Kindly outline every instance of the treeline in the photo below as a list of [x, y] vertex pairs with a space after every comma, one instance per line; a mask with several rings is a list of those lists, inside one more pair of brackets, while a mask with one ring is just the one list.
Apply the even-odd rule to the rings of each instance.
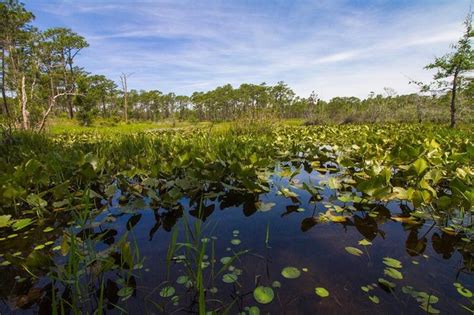
[[[78, 119], [83, 125], [91, 124], [93, 117], [100, 117], [126, 121], [130, 119], [155, 121], [165, 119], [222, 121], [238, 119], [243, 117], [257, 119], [264, 117], [287, 118], [305, 118], [309, 123], [344, 122], [423, 121], [447, 121], [449, 117], [449, 102], [453, 93], [449, 92], [404, 95], [400, 96], [390, 89], [379, 95], [372, 94], [362, 100], [355, 97], [337, 97], [327, 101], [321, 100], [314, 91], [308, 98], [299, 97], [283, 81], [272, 86], [264, 84], [242, 84], [237, 89], [228, 84], [207, 92], [196, 92], [189, 96], [161, 92], [157, 90], [147, 91], [127, 90], [128, 80], [134, 79], [125, 73], [120, 77], [120, 85], [103, 75], [91, 74], [76, 63], [77, 56], [89, 45], [85, 38], [67, 28], [52, 28], [42, 31], [33, 26], [34, 15], [17, 0], [0, 0], [1, 89], [2, 93], [1, 121], [13, 127], [42, 131], [49, 116], [65, 116]], [[473, 82], [464, 80], [457, 88], [455, 97], [459, 105], [460, 118], [472, 119], [474, 91]]]

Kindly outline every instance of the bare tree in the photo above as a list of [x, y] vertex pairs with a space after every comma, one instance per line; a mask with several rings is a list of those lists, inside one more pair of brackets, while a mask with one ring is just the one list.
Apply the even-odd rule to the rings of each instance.
[[134, 73], [122, 73], [120, 77], [122, 87], [124, 95], [124, 117], [126, 124], [128, 121], [128, 92], [127, 79]]

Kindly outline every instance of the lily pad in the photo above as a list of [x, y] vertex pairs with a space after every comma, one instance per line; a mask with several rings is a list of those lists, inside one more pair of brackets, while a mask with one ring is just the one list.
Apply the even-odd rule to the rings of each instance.
[[394, 279], [400, 280], [403, 279], [403, 276], [401, 272], [393, 268], [389, 267], [384, 270], [384, 274], [393, 278]]
[[402, 268], [402, 263], [398, 260], [388, 257], [384, 257], [383, 259], [383, 263], [388, 266], [394, 268]]
[[259, 286], [253, 291], [254, 298], [258, 303], [263, 304], [267, 304], [271, 303], [274, 298], [274, 293], [272, 288], [263, 286]]
[[375, 296], [369, 296], [369, 298], [373, 303], [378, 304], [379, 304], [380, 301], [378, 297], [374, 295]]
[[175, 294], [175, 290], [174, 287], [170, 286], [167, 286], [160, 290], [160, 296], [165, 298], [173, 296]]
[[362, 255], [363, 253], [360, 249], [353, 247], [345, 247], [345, 250], [349, 253], [353, 255], [358, 256]]
[[224, 274], [222, 280], [224, 281], [222, 282], [229, 283], [235, 283], [233, 282], [237, 281], [238, 277], [236, 274], [232, 273], [233, 274]]
[[260, 315], [260, 310], [257, 306], [253, 306], [248, 309], [248, 314], [251, 315]]
[[288, 279], [295, 279], [299, 277], [300, 277], [301, 273], [296, 267], [292, 267], [290, 266], [284, 268], [281, 273], [283, 277], [284, 277]]
[[256, 204], [259, 211], [264, 212], [270, 211], [276, 204], [272, 202], [269, 203], [259, 202]]
[[188, 276], [182, 275], [183, 276], [179, 276], [176, 281], [179, 284], [185, 284], [187, 283], [189, 279]]
[[29, 218], [24, 218], [26, 219], [20, 219], [15, 221], [12, 225], [13, 230], [16, 231], [20, 230], [30, 225], [35, 222], [33, 220]]
[[236, 245], [236, 246], [240, 244], [241, 244], [241, 240], [239, 239], [232, 239], [231, 242], [232, 245]]
[[329, 296], [329, 294], [328, 290], [322, 287], [316, 287], [315, 290], [316, 295], [320, 296], [320, 297], [324, 298]]
[[227, 257], [222, 257], [220, 260], [221, 263], [225, 265], [231, 262], [232, 261], [232, 257], [229, 257], [225, 256]]
[[0, 228], [9, 226], [11, 223], [10, 218], [11, 220], [11, 215], [1, 215], [0, 218]]
[[364, 239], [360, 241], [359, 240], [358, 244], [364, 246], [368, 246], [373, 244], [369, 241], [365, 239]]

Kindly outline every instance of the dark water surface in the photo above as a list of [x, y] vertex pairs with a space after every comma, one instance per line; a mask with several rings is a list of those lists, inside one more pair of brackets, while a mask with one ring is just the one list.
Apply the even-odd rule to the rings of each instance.
[[[345, 223], [321, 222], [319, 215], [324, 214], [331, 205], [348, 206], [335, 198], [335, 192], [327, 188], [322, 195], [324, 200], [314, 201], [306, 190], [295, 188], [304, 182], [316, 185], [329, 177], [314, 171], [310, 173], [301, 170], [300, 174], [293, 178], [291, 187], [288, 178], [272, 176], [271, 192], [259, 195], [232, 191], [206, 200], [203, 210], [205, 217], [203, 237], [215, 237], [216, 266], [221, 267], [220, 258], [245, 250], [249, 251], [231, 264], [242, 271], [236, 283], [222, 282], [222, 274], [215, 278], [213, 285], [209, 280], [210, 266], [204, 269], [205, 285], [219, 289], [215, 294], [208, 293], [207, 300], [216, 299], [215, 305], [234, 303], [230, 313], [235, 314], [245, 311], [245, 307], [258, 306], [262, 314], [423, 314], [422, 303], [402, 288], [409, 285], [416, 291], [436, 296], [440, 300], [432, 305], [434, 309], [446, 314], [468, 313], [461, 305], [471, 306], [469, 299], [459, 294], [453, 283], [458, 282], [468, 289], [474, 288], [474, 278], [471, 273], [472, 257], [469, 244], [459, 236], [446, 232], [428, 219], [417, 225], [394, 221], [393, 217], [405, 214], [411, 206], [397, 202], [357, 205]], [[163, 209], [137, 209], [124, 213], [118, 205], [112, 206], [97, 218], [97, 223], [108, 216], [114, 216], [116, 221], [91, 228], [90, 233], [109, 232], [98, 248], [103, 249], [116, 242], [128, 230], [130, 239], [138, 245], [140, 257], [144, 257], [143, 267], [133, 272], [136, 290], [131, 298], [122, 302], [116, 294], [119, 286], [111, 278], [106, 285], [107, 301], [116, 303], [133, 314], [160, 313], [154, 303], [162, 304], [165, 313], [197, 313], [196, 297], [183, 285], [176, 283], [176, 279], [185, 273], [183, 264], [173, 263], [167, 278], [166, 256], [173, 226], [180, 228], [181, 234], [178, 240], [183, 240], [183, 216], [192, 224], [196, 218], [198, 209], [189, 207], [189, 199], [184, 198], [180, 201], [183, 211], [170, 212]], [[16, 283], [15, 276], [25, 273], [17, 265], [1, 266], [1, 314], [28, 312], [48, 312], [48, 308], [40, 302], [22, 304], [17, 301], [30, 293], [32, 288], [43, 288], [49, 284], [47, 277]], [[256, 285], [272, 286], [273, 281], [281, 282], [281, 288], [273, 288], [276, 297], [267, 305], [258, 304], [254, 299], [253, 292]], [[16, 251], [31, 251], [32, 244], [21, 240], [0, 242], [0, 252], [4, 254]], [[395, 279], [383, 273], [387, 267], [383, 262], [384, 256], [400, 260], [403, 279]], [[168, 278], [175, 290], [180, 304], [175, 305], [158, 293]], [[281, 274], [282, 269], [292, 265], [302, 272], [297, 279], [286, 279]], [[287, 187], [297, 194], [298, 198], [289, 198], [277, 193], [279, 187]], [[48, 235], [37, 231], [39, 238], [48, 238], [55, 242], [62, 234], [59, 230]], [[275, 204], [270, 211], [259, 211], [255, 205], [258, 201]], [[329, 297], [323, 298], [314, 293], [317, 286], [329, 290]], [[397, 285], [392, 290], [378, 282], [381, 277]], [[345, 247], [355, 247], [363, 251], [360, 256], [351, 255]], [[357, 243], [364, 239], [373, 243], [365, 247]], [[367, 293], [360, 288], [369, 284], [374, 288]], [[374, 303], [368, 296], [378, 297], [379, 304]], [[239, 245], [230, 244], [232, 239], [241, 240]], [[108, 313], [120, 313], [117, 309], [109, 308]], [[211, 257], [210, 245], [207, 254]], [[236, 229], [239, 235], [232, 235]]]

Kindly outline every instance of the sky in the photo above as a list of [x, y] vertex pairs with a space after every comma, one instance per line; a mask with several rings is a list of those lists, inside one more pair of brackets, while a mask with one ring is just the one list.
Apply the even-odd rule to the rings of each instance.
[[43, 30], [50, 27], [67, 27], [85, 37], [90, 46], [82, 51], [77, 59], [77, 63], [93, 74], [103, 74], [118, 83], [120, 73], [131, 73], [128, 83], [130, 88], [149, 90], [154, 89], [188, 95], [195, 91], [206, 91], [229, 83], [236, 87], [243, 83], [266, 83], [272, 85], [284, 80], [299, 96], [307, 97], [313, 90], [324, 99], [340, 96], [354, 96], [365, 98], [371, 92], [382, 93], [385, 86], [392, 88], [399, 94], [416, 92], [416, 86], [408, 84], [410, 80], [429, 81], [434, 73], [422, 68], [436, 57], [448, 52], [452, 43], [462, 36], [464, 19], [469, 11], [471, 0], [329, 0], [309, 1], [289, 0], [285, 1], [263, 0], [157, 0], [149, 1], [115, 0], [23, 0], [27, 9], [37, 16], [33, 24]]

